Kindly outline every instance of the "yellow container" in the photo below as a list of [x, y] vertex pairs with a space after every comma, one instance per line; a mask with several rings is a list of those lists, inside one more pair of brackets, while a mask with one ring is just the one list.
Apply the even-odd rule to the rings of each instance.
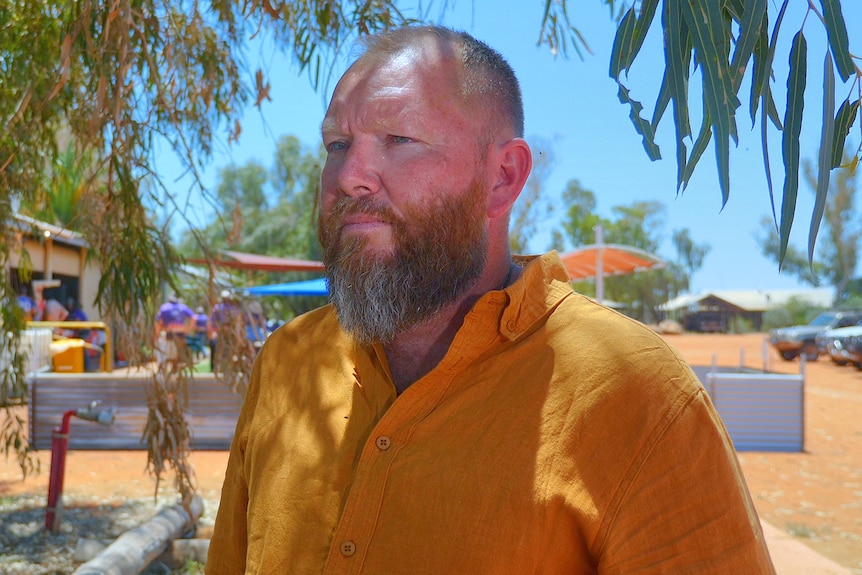
[[53, 371], [61, 373], [80, 373], [84, 372], [84, 359], [85, 341], [75, 338], [52, 342], [50, 345], [52, 356]]

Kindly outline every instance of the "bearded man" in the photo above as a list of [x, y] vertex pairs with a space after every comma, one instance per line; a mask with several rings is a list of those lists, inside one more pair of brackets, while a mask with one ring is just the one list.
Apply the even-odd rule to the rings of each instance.
[[491, 574], [774, 573], [759, 524], [730, 441], [703, 387], [675, 351], [646, 327], [573, 292], [557, 253], [514, 259], [508, 248], [509, 215], [531, 169], [519, 87], [512, 69], [497, 52], [468, 35], [437, 27], [403, 28], [366, 39], [366, 50], [339, 80], [321, 127], [327, 158], [321, 177], [319, 230], [332, 304], [297, 318], [271, 335], [257, 359], [233, 442], [206, 569], [209, 574]]

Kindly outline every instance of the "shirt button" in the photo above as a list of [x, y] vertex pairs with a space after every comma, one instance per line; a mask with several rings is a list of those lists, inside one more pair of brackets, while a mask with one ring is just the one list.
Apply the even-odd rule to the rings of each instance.
[[382, 435], [376, 438], [375, 443], [378, 449], [382, 451], [388, 450], [391, 446], [391, 440], [386, 436]]
[[340, 551], [344, 557], [349, 557], [355, 554], [356, 550], [356, 545], [351, 541], [345, 541], [340, 544]]

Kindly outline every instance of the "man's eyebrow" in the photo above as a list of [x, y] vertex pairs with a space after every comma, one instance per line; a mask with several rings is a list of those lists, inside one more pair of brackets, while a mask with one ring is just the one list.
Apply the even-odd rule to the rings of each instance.
[[321, 123], [320, 130], [322, 134], [324, 133], [337, 131], [339, 129], [337, 122], [334, 118], [330, 117], [325, 117]]

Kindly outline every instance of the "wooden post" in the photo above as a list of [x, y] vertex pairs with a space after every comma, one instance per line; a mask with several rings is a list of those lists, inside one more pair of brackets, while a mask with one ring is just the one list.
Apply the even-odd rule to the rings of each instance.
[[196, 494], [190, 504], [191, 515], [179, 504], [162, 509], [153, 519], [123, 534], [97, 556], [74, 571], [73, 575], [137, 575], [167, 550], [173, 541], [191, 530], [203, 512], [203, 500]]

